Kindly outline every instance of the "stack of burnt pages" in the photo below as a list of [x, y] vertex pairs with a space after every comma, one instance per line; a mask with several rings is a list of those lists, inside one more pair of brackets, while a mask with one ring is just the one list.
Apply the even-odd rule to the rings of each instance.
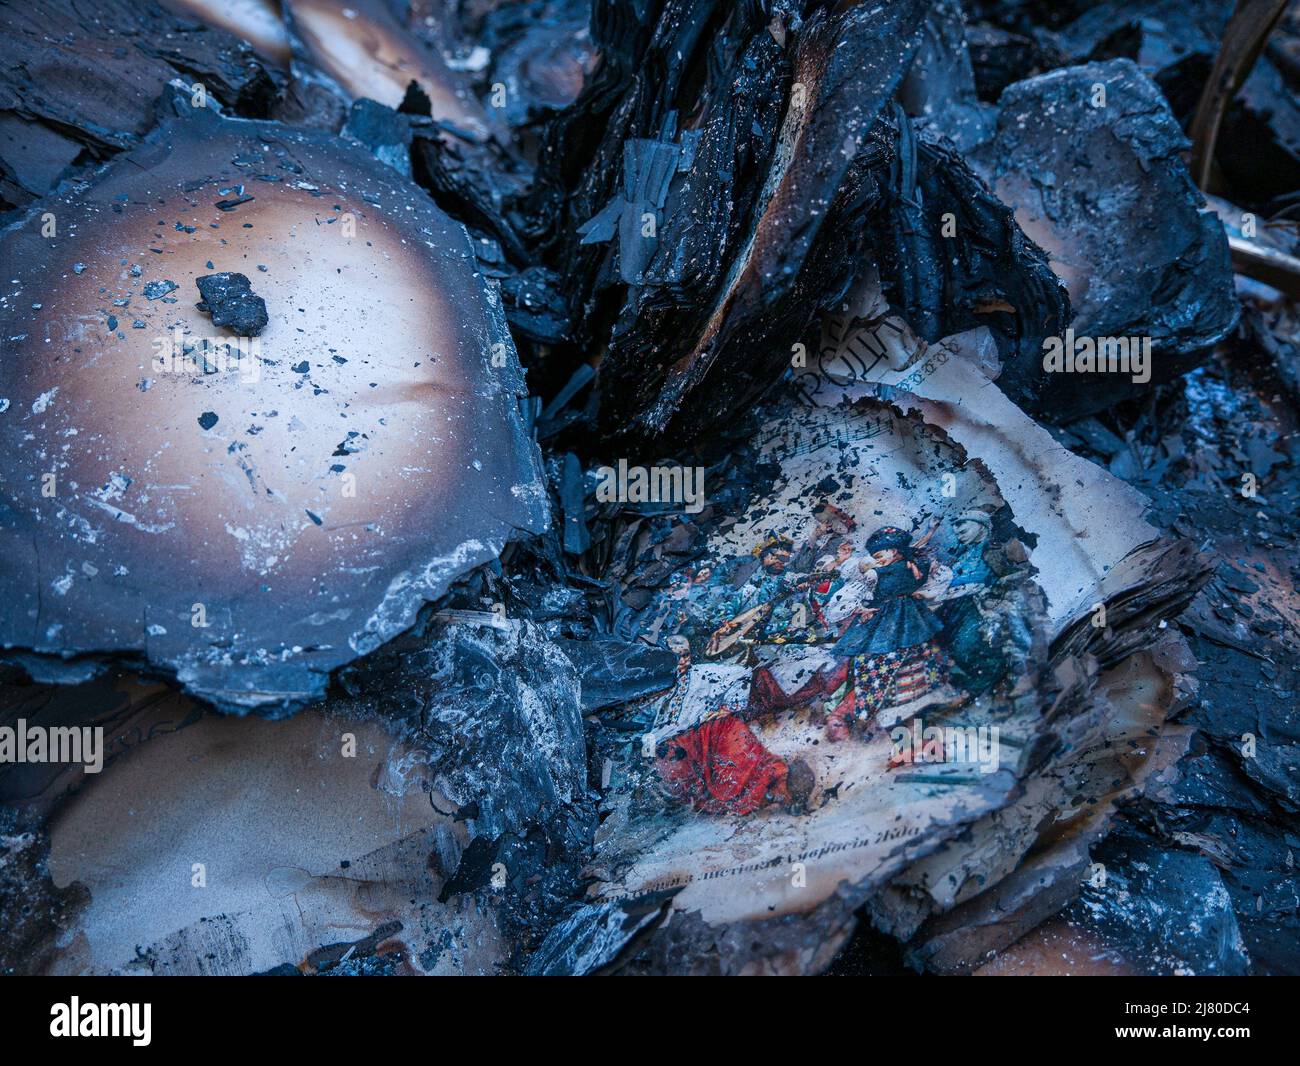
[[793, 380], [791, 397], [761, 407], [755, 432], [737, 445], [731, 477], [757, 489], [744, 502], [711, 503], [666, 542], [653, 522], [633, 519], [622, 534], [613, 570], [636, 612], [631, 631], [679, 657], [673, 688], [600, 713], [595, 746], [603, 792], [587, 904], [555, 930], [530, 964], [541, 973], [599, 969], [617, 961], [636, 969], [813, 972], [829, 963], [861, 908], [878, 928], [907, 943], [919, 963], [940, 971], [968, 971], [1071, 900], [1092, 871], [1087, 848], [1103, 834], [1116, 804], [1166, 781], [1190, 733], [1170, 721], [1194, 691], [1193, 663], [1183, 639], [1168, 627], [1204, 578], [1194, 547], [1160, 538], [1143, 519], [1143, 499], [1105, 472], [1063, 450], [997, 389], [997, 352], [982, 329], [926, 345], [881, 305], [874, 286], [828, 325], [821, 356]]
[[[657, 2], [408, 3], [96, 3], [0, 14], [4, 293], [0, 294], [0, 657], [0, 971], [21, 973], [368, 974], [824, 973], [867, 935], [915, 970], [967, 974], [1015, 958], [1028, 933], [1109, 878], [1094, 852], [1126, 807], [1169, 794], [1192, 743], [1198, 664], [1177, 621], [1214, 572], [1197, 544], [1155, 521], [1143, 493], [1065, 445], [1058, 425], [1144, 398], [1198, 365], [1238, 324], [1228, 198], [1212, 213], [1187, 167], [1185, 134], [1160, 82], [1084, 34], [1030, 37], [999, 4], [978, 4], [979, 33], [955, 0], [882, 4]], [[1281, 275], [1291, 255], [1273, 238], [1249, 247]], [[123, 62], [113, 93], [92, 87]]]

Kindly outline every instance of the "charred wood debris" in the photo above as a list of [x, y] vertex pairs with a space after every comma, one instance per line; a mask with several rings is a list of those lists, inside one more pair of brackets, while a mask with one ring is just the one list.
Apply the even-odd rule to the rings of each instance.
[[[1300, 969], [1300, 632], [1297, 420], [1300, 404], [1300, 4], [1263, 0], [890, 0], [881, 4], [808, 0], [247, 0], [53, 0], [0, 6], [0, 328], [0, 741], [0, 968], [6, 973], [1293, 973]], [[1004, 756], [983, 775], [897, 748], [923, 718], [1002, 728]], [[98, 772], [21, 749], [34, 730], [103, 730]], [[1124, 373], [1075, 368], [1080, 339], [1132, 342]], [[676, 471], [675, 499], [636, 492], [643, 472]], [[177, 337], [171, 362], [151, 369], [156, 337]]]

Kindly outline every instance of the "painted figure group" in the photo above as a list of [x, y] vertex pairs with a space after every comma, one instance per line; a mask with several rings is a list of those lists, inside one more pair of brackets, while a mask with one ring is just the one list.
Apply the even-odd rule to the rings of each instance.
[[852, 518], [827, 505], [808, 543], [799, 548], [786, 536], [770, 535], [754, 548], [752, 570], [737, 587], [711, 566], [691, 571], [669, 592], [666, 623], [686, 673], [692, 663], [739, 663], [749, 672], [742, 696], [724, 699], [698, 722], [665, 736], [657, 748], [656, 769], [667, 795], [707, 814], [744, 814], [773, 805], [798, 811], [807, 801], [813, 777], [801, 759], [776, 757], [750, 727], [785, 711], [807, 708], [824, 724], [825, 738], [834, 744], [874, 730], [887, 710], [894, 721], [914, 716], [924, 706], [953, 706], [988, 691], [1004, 675], [1007, 664], [984, 624], [983, 593], [1011, 567], [992, 539], [993, 515], [978, 507], [961, 512], [952, 521], [953, 546], [944, 566], [930, 546], [939, 525], [919, 536], [896, 526], [879, 527], [855, 549]]

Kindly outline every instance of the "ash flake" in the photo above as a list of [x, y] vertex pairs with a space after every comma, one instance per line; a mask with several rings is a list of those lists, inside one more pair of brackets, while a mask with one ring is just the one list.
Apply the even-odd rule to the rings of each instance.
[[40, 414], [46, 411], [56, 396], [59, 390], [58, 385], [52, 389], [38, 396], [34, 402], [31, 409], [32, 414]]

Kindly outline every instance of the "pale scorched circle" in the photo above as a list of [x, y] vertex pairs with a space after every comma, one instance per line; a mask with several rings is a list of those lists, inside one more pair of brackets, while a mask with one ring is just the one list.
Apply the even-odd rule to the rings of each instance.
[[[226, 705], [296, 702], [320, 692], [328, 671], [409, 626], [419, 605], [464, 570], [495, 555], [512, 530], [544, 524], [532, 444], [523, 435], [516, 401], [523, 384], [494, 292], [477, 272], [468, 237], [418, 190], [340, 140], [266, 124], [208, 119], [166, 129], [158, 142], [115, 164], [92, 189], [45, 201], [4, 235], [3, 358], [0, 372], [0, 433], [9, 461], [1, 477], [3, 645], [64, 658], [95, 652], [137, 654], [175, 671], [189, 688]], [[266, 304], [269, 321], [258, 337], [240, 339], [200, 310], [196, 278], [219, 272], [243, 273]], [[186, 363], [166, 361], [188, 347]]]

